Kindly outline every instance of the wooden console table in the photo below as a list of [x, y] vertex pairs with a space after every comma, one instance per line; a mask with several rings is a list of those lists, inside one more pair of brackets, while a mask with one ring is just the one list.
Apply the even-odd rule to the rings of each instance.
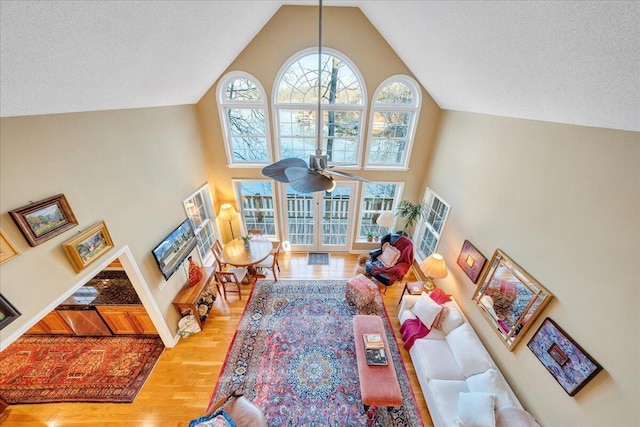
[[204, 291], [209, 285], [214, 275], [215, 267], [204, 267], [203, 277], [196, 285], [191, 286], [187, 283], [177, 295], [173, 301], [174, 306], [181, 317], [183, 316], [182, 311], [184, 309], [190, 309], [192, 313], [195, 317], [201, 329], [202, 329], [202, 325], [198, 311], [198, 303], [200, 300]]

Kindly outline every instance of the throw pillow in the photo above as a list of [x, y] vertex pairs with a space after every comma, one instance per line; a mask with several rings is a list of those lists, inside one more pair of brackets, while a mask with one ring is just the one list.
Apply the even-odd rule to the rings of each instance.
[[496, 427], [540, 427], [533, 416], [525, 410], [515, 407], [507, 407], [496, 410]]
[[467, 385], [470, 392], [487, 392], [495, 395], [495, 404], [496, 410], [507, 407], [512, 407], [518, 404], [514, 397], [507, 383], [495, 369], [491, 368], [484, 372], [470, 376], [466, 380]]
[[443, 307], [441, 311], [433, 322], [432, 327], [433, 328], [440, 330], [442, 330], [442, 323], [448, 312], [449, 308], [447, 307]]
[[394, 266], [397, 262], [400, 256], [400, 251], [392, 245], [385, 243], [383, 251], [381, 255], [379, 255], [377, 259], [386, 267], [390, 267]]
[[237, 427], [231, 418], [223, 411], [219, 411], [209, 416], [204, 416], [197, 419], [193, 420], [189, 423], [189, 427]]
[[451, 301], [451, 297], [445, 293], [442, 289], [436, 287], [429, 295], [436, 303], [441, 304]]
[[496, 427], [494, 407], [494, 396], [489, 393], [469, 393], [461, 392], [458, 399], [457, 414], [457, 423], [458, 427]]
[[441, 312], [443, 307], [438, 304], [429, 297], [426, 293], [422, 293], [414, 305], [411, 310], [416, 317], [430, 330], [436, 318]]
[[446, 335], [452, 331], [465, 323], [462, 313], [455, 307], [449, 307], [446, 313], [441, 320], [440, 324], [442, 332]]

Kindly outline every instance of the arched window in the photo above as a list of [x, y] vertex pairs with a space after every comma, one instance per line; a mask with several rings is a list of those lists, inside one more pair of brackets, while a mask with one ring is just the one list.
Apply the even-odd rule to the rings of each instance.
[[421, 100], [421, 93], [417, 84], [412, 78], [402, 75], [398, 75], [387, 79], [379, 86], [374, 95], [372, 103], [369, 136], [365, 166], [370, 168], [393, 169], [407, 169], [414, 137], [417, 118], [420, 112]]
[[[328, 155], [328, 162], [335, 165], [359, 165], [362, 140], [362, 119], [365, 106], [366, 95], [362, 77], [354, 65], [343, 55], [331, 49], [323, 48], [320, 77], [321, 85], [321, 150]], [[274, 119], [279, 159], [295, 157], [308, 161], [308, 156], [316, 152], [318, 85], [318, 52], [313, 48], [294, 55], [281, 69], [274, 85]]]
[[266, 95], [260, 83], [251, 75], [241, 72], [232, 72], [222, 78], [218, 86], [218, 103], [226, 146], [228, 165], [263, 165], [271, 162], [268, 124], [266, 118]]

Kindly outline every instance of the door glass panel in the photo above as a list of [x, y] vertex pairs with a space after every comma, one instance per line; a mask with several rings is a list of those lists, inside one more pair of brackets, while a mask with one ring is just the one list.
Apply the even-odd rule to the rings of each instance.
[[313, 245], [313, 227], [314, 223], [313, 200], [313, 193], [301, 194], [289, 187], [287, 190], [287, 208], [288, 230], [289, 240], [292, 245]]
[[322, 228], [322, 245], [346, 245], [349, 216], [349, 208], [351, 189], [344, 187], [337, 187], [331, 192], [324, 192], [323, 197]]

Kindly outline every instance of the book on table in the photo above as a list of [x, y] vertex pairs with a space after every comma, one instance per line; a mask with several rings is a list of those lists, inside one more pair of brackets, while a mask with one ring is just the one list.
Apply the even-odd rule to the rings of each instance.
[[364, 347], [365, 351], [366, 360], [368, 365], [388, 365], [388, 363], [385, 351], [384, 344], [381, 334], [363, 334]]

